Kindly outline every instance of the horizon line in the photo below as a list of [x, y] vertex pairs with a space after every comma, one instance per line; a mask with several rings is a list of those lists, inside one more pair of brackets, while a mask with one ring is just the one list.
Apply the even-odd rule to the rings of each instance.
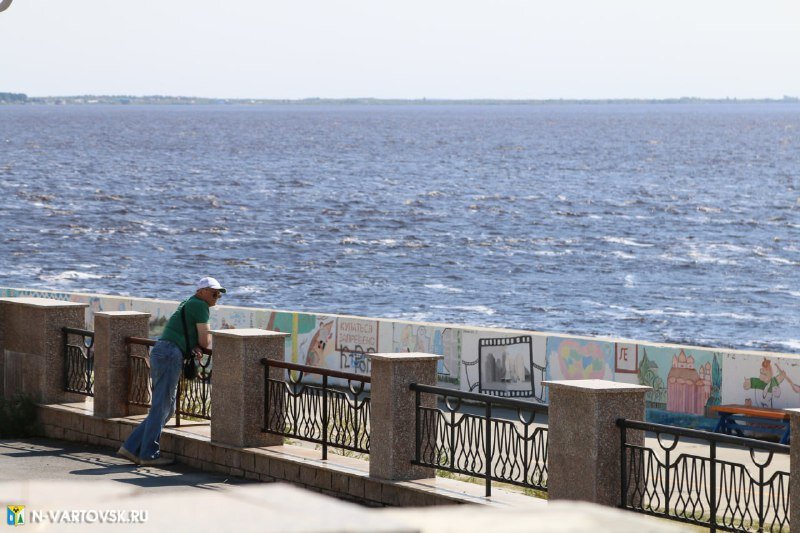
[[[23, 103], [47, 102], [60, 100], [71, 101], [81, 100], [81, 103], [131, 103], [143, 100], [172, 101], [190, 103], [221, 103], [238, 104], [278, 103], [285, 104], [329, 103], [426, 103], [430, 104], [441, 103], [497, 103], [520, 104], [569, 103], [730, 103], [764, 102], [800, 103], [800, 97], [785, 95], [781, 97], [702, 97], [690, 96], [653, 98], [647, 97], [581, 98], [437, 98], [422, 97], [414, 98], [374, 97], [315, 97], [293, 98], [218, 97], [152, 94], [148, 95], [100, 94], [31, 96], [24, 93], [0, 92], [0, 102]], [[84, 100], [95, 100], [95, 102], [88, 102]]]

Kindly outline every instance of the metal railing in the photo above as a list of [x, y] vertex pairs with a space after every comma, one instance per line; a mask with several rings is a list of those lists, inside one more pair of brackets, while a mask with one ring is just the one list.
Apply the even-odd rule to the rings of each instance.
[[[713, 531], [789, 531], [789, 473], [772, 464], [775, 455], [789, 454], [790, 446], [752, 439], [664, 425], [620, 419], [616, 421], [621, 430], [621, 507], [643, 513], [708, 527]], [[629, 430], [655, 432], [659, 450], [628, 442]], [[675, 451], [681, 438], [703, 441], [706, 456]], [[750, 460], [738, 463], [730, 458], [737, 454]], [[724, 445], [727, 459], [720, 458], [717, 453]]]
[[[212, 350], [203, 349], [203, 357], [198, 363], [198, 376], [191, 380], [186, 379], [181, 375], [179, 380], [176, 398], [175, 412], [176, 426], [181, 426], [181, 418], [193, 418], [211, 420], [211, 402]], [[128, 404], [150, 408], [152, 395], [151, 391], [149, 354], [150, 350], [155, 344], [156, 340], [129, 336], [126, 340], [129, 367], [128, 392]]]
[[[264, 367], [264, 432], [294, 438], [322, 445], [322, 459], [327, 460], [328, 446], [365, 454], [369, 454], [370, 430], [370, 398], [364, 386], [371, 381], [369, 376], [286, 362], [262, 359], [261, 363]], [[270, 377], [271, 368], [286, 369], [286, 379], [278, 379]], [[342, 390], [329, 384], [330, 378], [338, 378], [347, 381], [347, 388]], [[321, 377], [321, 384], [303, 382], [304, 377], [309, 374]]]
[[[62, 327], [64, 356], [65, 360], [64, 371], [64, 390], [70, 392], [94, 397], [94, 332], [85, 329]], [[79, 337], [80, 341], [71, 343], [69, 339]]]
[[[535, 424], [536, 413], [547, 414], [548, 406], [522, 400], [499, 398], [492, 395], [462, 392], [446, 388], [411, 383], [410, 388], [416, 392], [416, 427], [414, 464], [485, 479], [486, 497], [491, 496], [492, 480], [543, 491], [547, 491], [547, 426]], [[443, 396], [445, 410], [423, 406], [422, 393]], [[463, 400], [481, 403], [484, 407], [475, 409], [481, 414], [461, 412]], [[497, 408], [514, 410], [517, 420], [497, 416]]]
[[129, 337], [125, 339], [128, 362], [128, 384], [127, 399], [129, 404], [149, 408], [151, 404], [150, 369], [149, 356], [150, 348], [155, 344], [154, 340], [143, 338]]

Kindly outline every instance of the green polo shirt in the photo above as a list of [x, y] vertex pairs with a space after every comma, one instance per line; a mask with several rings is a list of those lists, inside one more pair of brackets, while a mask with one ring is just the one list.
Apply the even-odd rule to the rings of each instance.
[[209, 322], [210, 312], [208, 304], [194, 295], [179, 304], [178, 309], [172, 315], [168, 321], [160, 338], [162, 340], [168, 340], [179, 346], [185, 355], [188, 351], [186, 347], [183, 322], [181, 314], [181, 309], [186, 308], [186, 320], [190, 345], [190, 349], [198, 345], [198, 339], [197, 324], [205, 324]]

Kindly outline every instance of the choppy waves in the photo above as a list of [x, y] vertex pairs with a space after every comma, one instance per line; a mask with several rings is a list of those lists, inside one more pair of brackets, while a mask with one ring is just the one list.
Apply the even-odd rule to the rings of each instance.
[[615, 336], [706, 345], [799, 352], [800, 312], [800, 107], [785, 105], [667, 105], [563, 106], [102, 107], [0, 107], [0, 224], [3, 247], [0, 272], [1, 285], [113, 293], [177, 299], [189, 292], [193, 278], [212, 273], [231, 287], [225, 303], [291, 309]]

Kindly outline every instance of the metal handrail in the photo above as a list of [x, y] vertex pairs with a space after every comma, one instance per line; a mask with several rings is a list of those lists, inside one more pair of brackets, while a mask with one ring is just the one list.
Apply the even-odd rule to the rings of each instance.
[[[61, 327], [62, 336], [64, 363], [63, 374], [63, 385], [65, 391], [92, 397], [94, 396], [94, 372], [93, 367], [94, 361], [93, 348], [95, 335], [93, 331], [82, 328]], [[69, 335], [78, 335], [82, 337], [82, 346], [69, 344]], [[82, 367], [79, 372], [75, 370], [75, 366]], [[76, 349], [79, 354], [76, 361]]]
[[718, 443], [736, 445], [766, 451], [787, 454], [790, 452], [790, 445], [762, 441], [758, 439], [721, 434], [712, 432], [667, 425], [619, 418], [615, 421], [618, 427], [630, 429], [648, 431], [656, 433], [667, 433], [673, 435], [689, 437]]
[[469, 400], [501, 406], [516, 409], [525, 409], [543, 413], [548, 413], [548, 405], [530, 401], [506, 398], [486, 394], [466, 392], [443, 387], [412, 383], [409, 388], [414, 391], [436, 394], [453, 398]]
[[[365, 384], [371, 383], [370, 376], [333, 370], [325, 368], [262, 358], [260, 362], [264, 368], [264, 419], [263, 432], [294, 438], [320, 444], [322, 448], [322, 460], [327, 460], [329, 446], [340, 448], [361, 453], [369, 453], [369, 413], [370, 399], [365, 393]], [[289, 383], [269, 377], [271, 367], [290, 371]], [[329, 386], [329, 378], [347, 379], [350, 397], [337, 387]], [[321, 385], [308, 385], [301, 383], [305, 374], [321, 375]], [[347, 412], [343, 420], [330, 416], [342, 410]], [[352, 439], [343, 439], [342, 434], [349, 434], [352, 429]], [[321, 406], [312, 401], [319, 393]], [[271, 405], [273, 400], [277, 400], [277, 409]], [[292, 376], [291, 372], [296, 372], [298, 376]], [[287, 402], [292, 405], [287, 409]]]
[[371, 379], [369, 375], [365, 375], [353, 373], [344, 372], [325, 368], [282, 361], [262, 358], [261, 365], [268, 365], [271, 367], [281, 368], [285, 369], [331, 377], [366, 383], [371, 383]]
[[80, 328], [62, 327], [62, 332], [69, 334], [76, 334], [85, 336], [90, 337], [94, 337], [95, 334], [94, 331], [89, 330]]
[[[776, 471], [767, 479], [766, 468], [771, 464], [774, 454], [790, 454], [790, 446], [749, 438], [619, 418], [615, 423], [620, 429], [620, 507], [637, 512], [706, 527], [715, 530], [739, 531], [744, 530], [774, 530], [775, 525], [780, 530], [789, 525], [788, 490], [790, 472]], [[752, 464], [747, 465], [719, 458], [717, 448], [721, 443], [749, 449]], [[628, 442], [628, 429], [656, 433], [658, 444], [664, 457], [657, 455], [655, 450], [640, 444]], [[708, 445], [708, 456], [696, 455], [675, 449], [681, 437], [705, 441]], [[755, 451], [767, 452], [765, 457], [756, 458]], [[662, 441], [662, 435], [673, 436], [671, 442]], [[687, 477], [687, 468], [694, 474]], [[673, 461], [674, 453], [679, 456]]]
[[[134, 344], [145, 345], [151, 347], [155, 345], [157, 340], [153, 339], [132, 336], [130, 337], [126, 337], [125, 342], [129, 344]], [[198, 346], [203, 354], [208, 355], [213, 355], [212, 349], [200, 347]]]
[[153, 339], [132, 336], [130, 337], [126, 337], [125, 342], [127, 344], [134, 344], [145, 345], [151, 347], [155, 345], [157, 341]]
[[[546, 428], [533, 428], [536, 413], [548, 413], [548, 406], [533, 402], [499, 397], [487, 394], [463, 392], [443, 387], [412, 383], [409, 387], [415, 394], [415, 457], [411, 464], [432, 467], [452, 472], [483, 477], [486, 497], [491, 497], [493, 480], [546, 491], [547, 453]], [[459, 418], [455, 417], [463, 399], [484, 403], [484, 414], [464, 414]], [[442, 410], [423, 406], [421, 393], [434, 394], [444, 397], [447, 414]], [[494, 406], [517, 410], [518, 423], [493, 416]], [[459, 447], [468, 447], [469, 467], [459, 463], [465, 456], [462, 449], [461, 457], [455, 457]], [[509, 442], [515, 442], [514, 450], [522, 449], [521, 465], [508, 447]], [[482, 451], [484, 460], [483, 468], [475, 467], [475, 455]], [[534, 414], [527, 420], [522, 415], [523, 411]], [[423, 458], [423, 439], [425, 443], [427, 460]], [[515, 423], [522, 424], [522, 433], [516, 429]], [[521, 478], [511, 472], [521, 473]], [[446, 441], [440, 445], [439, 439]], [[451, 403], [450, 398], [458, 401]]]

